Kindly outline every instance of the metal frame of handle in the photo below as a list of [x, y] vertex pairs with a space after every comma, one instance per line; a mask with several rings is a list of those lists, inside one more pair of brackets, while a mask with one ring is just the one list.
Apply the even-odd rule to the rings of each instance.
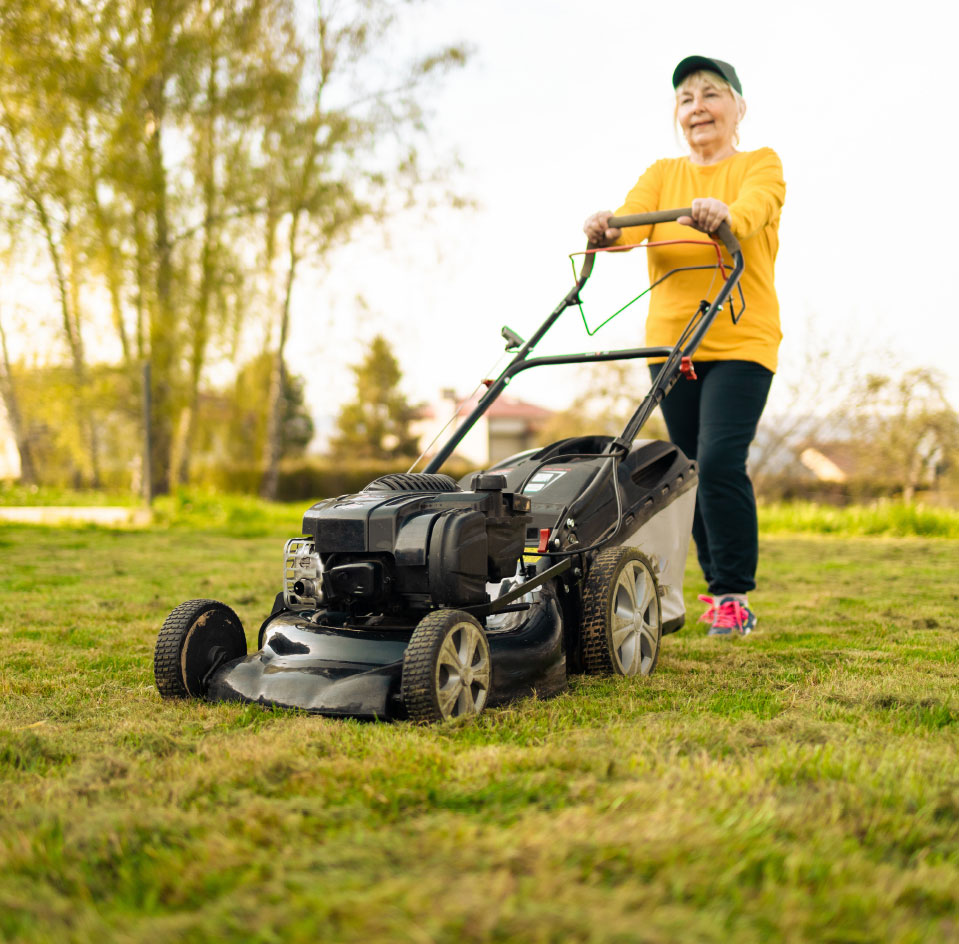
[[[438, 472], [471, 428], [503, 391], [513, 376], [525, 370], [539, 366], [663, 357], [666, 361], [648, 393], [630, 419], [622, 434], [610, 443], [608, 450], [612, 456], [626, 454], [642, 426], [679, 378], [683, 360], [692, 356], [741, 277], [744, 267], [741, 247], [725, 220], [716, 233], [733, 259], [734, 267], [714, 300], [705, 311], [697, 310], [679, 343], [672, 347], [644, 347], [602, 352], [530, 358], [531, 352], [565, 310], [580, 303], [580, 293], [592, 272], [595, 253], [588, 251], [576, 283], [530, 338], [520, 348], [513, 359], [490, 386], [467, 417], [459, 424], [445, 444], [432, 458], [423, 470], [428, 473]], [[682, 216], [691, 215], [691, 207], [609, 218], [608, 225], [615, 228], [626, 228], [673, 221]], [[597, 245], [590, 243], [587, 249], [596, 249]]]

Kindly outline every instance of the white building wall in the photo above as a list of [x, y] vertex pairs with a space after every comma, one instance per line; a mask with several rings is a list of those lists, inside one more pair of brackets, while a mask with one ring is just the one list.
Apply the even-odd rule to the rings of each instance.
[[17, 450], [13, 432], [10, 426], [5, 408], [0, 403], [0, 480], [18, 479], [21, 473], [19, 452]]
[[[480, 468], [489, 464], [489, 418], [484, 416], [480, 418], [456, 448], [455, 453]], [[415, 434], [419, 436], [420, 450], [425, 449], [443, 427], [449, 418], [449, 412], [435, 419], [431, 418], [416, 421], [412, 427]], [[426, 455], [433, 455], [447, 441], [464, 417], [457, 417], [442, 433]]]

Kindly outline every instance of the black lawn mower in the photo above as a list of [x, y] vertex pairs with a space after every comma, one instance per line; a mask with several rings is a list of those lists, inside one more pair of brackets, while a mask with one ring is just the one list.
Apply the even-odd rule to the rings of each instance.
[[[171, 611], [156, 640], [154, 676], [161, 696], [256, 703], [328, 715], [429, 722], [475, 713], [532, 693], [546, 697], [564, 690], [569, 673], [648, 675], [657, 665], [662, 635], [681, 629], [685, 619], [682, 582], [697, 488], [696, 466], [674, 444], [635, 439], [644, 424], [681, 375], [692, 375], [691, 357], [716, 317], [730, 298], [744, 269], [740, 246], [725, 223], [718, 234], [733, 262], [717, 266], [726, 276], [713, 301], [702, 301], [676, 345], [531, 358], [532, 350], [567, 308], [580, 305], [580, 293], [590, 275], [597, 247], [589, 247], [574, 286], [527, 342], [503, 328], [512, 360], [421, 473], [397, 473], [378, 478], [359, 493], [321, 500], [305, 511], [301, 535], [285, 543], [283, 586], [259, 632], [256, 652], [248, 655], [244, 627], [226, 604], [208, 599], [186, 601]], [[459, 482], [439, 472], [462, 438], [517, 374], [537, 366], [653, 358], [666, 361], [621, 435], [570, 438], [510, 457]], [[676, 220], [689, 208], [610, 219], [610, 226], [629, 227]]]

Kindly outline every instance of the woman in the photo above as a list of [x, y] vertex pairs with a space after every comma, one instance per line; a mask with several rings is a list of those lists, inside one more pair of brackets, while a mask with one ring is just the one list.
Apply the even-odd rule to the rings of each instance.
[[[726, 220], [743, 248], [745, 268], [741, 283], [747, 309], [736, 326], [726, 316], [716, 320], [695, 355], [697, 380], [680, 380], [661, 405], [671, 440], [699, 464], [700, 482], [693, 531], [699, 561], [712, 596], [699, 597], [709, 605], [702, 619], [710, 624], [709, 635], [749, 634], [758, 622], [746, 596], [754, 587], [759, 546], [755, 498], [746, 469], [747, 452], [763, 410], [776, 366], [781, 335], [778, 302], [773, 283], [780, 213], [785, 194], [781, 162], [769, 147], [749, 152], [737, 152], [738, 126], [746, 111], [740, 80], [730, 63], [695, 55], [680, 62], [673, 74], [677, 121], [689, 147], [689, 156], [657, 161], [640, 177], [616, 215], [690, 206], [692, 214], [672, 223], [621, 230], [608, 227], [609, 211], [594, 213], [583, 228], [594, 245], [623, 245], [689, 238], [689, 227], [711, 235]], [[646, 327], [646, 344], [672, 346], [701, 299], [709, 296], [711, 273], [700, 270], [678, 273], [653, 290]], [[704, 264], [703, 246], [680, 244], [648, 249], [651, 281], [678, 266]], [[654, 377], [662, 365], [650, 365]]]

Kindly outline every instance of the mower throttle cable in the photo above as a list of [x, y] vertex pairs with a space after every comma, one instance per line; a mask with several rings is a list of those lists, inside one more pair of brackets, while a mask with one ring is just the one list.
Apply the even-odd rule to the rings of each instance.
[[[406, 473], [411, 473], [426, 456], [447, 429], [459, 415], [460, 411], [479, 391], [484, 386], [489, 387], [491, 381], [483, 379], [478, 382], [474, 388], [464, 399], [454, 401], [454, 409], [451, 415], [413, 462]], [[511, 349], [508, 345], [505, 353], [499, 355], [487, 372], [487, 376], [493, 375]], [[502, 334], [509, 342], [510, 338], [506, 337], [506, 332], [510, 330], [505, 325]], [[518, 336], [510, 332], [512, 336], [518, 338]], [[519, 339], [521, 344], [523, 339]]]
[[571, 264], [576, 277], [576, 257], [582, 255], [590, 259], [600, 252], [623, 252], [635, 248], [645, 248], [683, 244], [708, 246], [716, 251], [717, 263], [708, 265], [680, 266], [670, 270], [652, 282], [638, 294], [615, 311], [594, 328], [590, 328], [586, 318], [582, 300], [578, 292], [574, 301], [578, 308], [587, 336], [592, 337], [616, 317], [674, 274], [685, 271], [711, 270], [713, 275], [706, 293], [711, 294], [717, 270], [725, 277], [726, 267], [719, 245], [711, 240], [680, 239], [649, 242], [640, 244], [636, 247], [613, 246], [609, 247], [588, 247], [588, 249], [568, 254]]

